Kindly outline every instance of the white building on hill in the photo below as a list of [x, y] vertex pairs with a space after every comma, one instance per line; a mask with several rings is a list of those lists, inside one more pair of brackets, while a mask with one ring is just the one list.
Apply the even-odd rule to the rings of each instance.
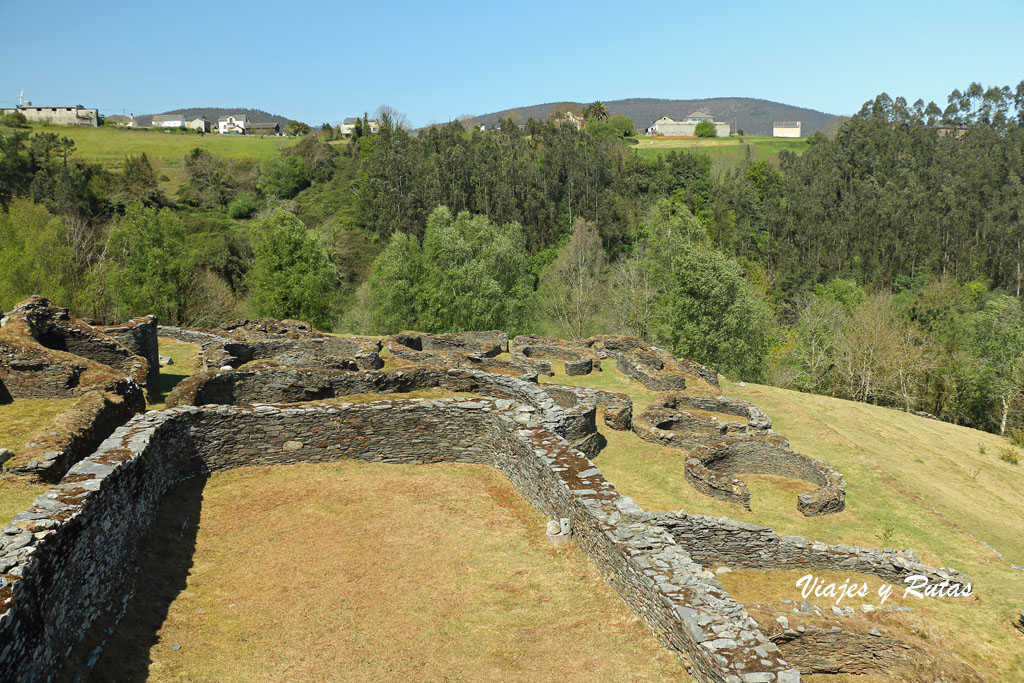
[[227, 134], [231, 133], [238, 134], [245, 134], [250, 121], [246, 115], [230, 115], [218, 117], [217, 132], [221, 134]]
[[794, 122], [773, 122], [773, 137], [801, 138], [801, 121], [796, 121]]
[[186, 120], [184, 116], [179, 114], [169, 114], [165, 115], [154, 115], [152, 118], [152, 127], [183, 128], [186, 126]]
[[37, 106], [28, 101], [13, 108], [0, 108], [0, 115], [12, 114], [16, 112], [24, 115], [28, 121], [48, 123], [59, 125], [74, 125], [95, 127], [99, 125], [99, 117], [98, 110], [94, 108], [85, 108], [81, 105], [67, 106]]
[[713, 123], [716, 129], [716, 137], [728, 137], [732, 131], [729, 122], [720, 122], [714, 121], [712, 115], [702, 112], [694, 112], [680, 121], [674, 120], [668, 116], [664, 116], [653, 122], [647, 130], [649, 134], [654, 135], [676, 137], [696, 137], [696, 126], [703, 121], [709, 121]]

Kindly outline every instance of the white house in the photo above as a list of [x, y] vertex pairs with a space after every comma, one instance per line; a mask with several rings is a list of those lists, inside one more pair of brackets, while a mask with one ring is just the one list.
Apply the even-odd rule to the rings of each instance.
[[796, 121], [794, 122], [773, 122], [773, 137], [784, 137], [797, 138], [801, 137], [801, 121]]
[[218, 117], [217, 132], [221, 134], [245, 134], [247, 128], [250, 122], [247, 116], [243, 115], [230, 115]]
[[152, 127], [183, 128], [186, 126], [186, 120], [183, 115], [177, 114], [179, 115], [155, 115], [152, 119]]
[[[353, 135], [356, 125], [361, 119], [358, 117], [350, 117], [345, 119], [339, 127], [339, 131], [343, 138], [347, 138]], [[369, 134], [376, 134], [379, 130], [379, 124], [376, 120], [371, 120], [366, 123], [369, 129]]]
[[651, 135], [690, 137], [696, 136], [696, 126], [703, 121], [710, 121], [715, 125], [717, 137], [728, 137], [731, 132], [729, 122], [715, 122], [710, 114], [695, 111], [680, 121], [664, 116], [653, 122], [647, 130]]

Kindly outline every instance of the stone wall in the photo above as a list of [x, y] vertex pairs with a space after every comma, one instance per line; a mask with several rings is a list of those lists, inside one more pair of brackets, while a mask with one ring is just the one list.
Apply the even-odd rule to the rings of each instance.
[[664, 372], [664, 364], [657, 356], [649, 355], [640, 355], [644, 352], [617, 352], [615, 356], [617, 369], [625, 375], [640, 382], [644, 387], [653, 391], [681, 391], [686, 389], [686, 376], [680, 373]]
[[676, 511], [646, 515], [646, 520], [663, 528], [702, 566], [711, 567], [724, 564], [733, 567], [760, 569], [826, 569], [875, 575], [890, 582], [902, 582], [905, 577], [915, 574], [925, 575], [932, 581], [948, 580], [952, 583], [967, 584], [969, 579], [955, 570], [947, 568], [937, 569], [921, 564], [916, 554], [909, 550], [875, 549], [844, 545], [831, 545], [797, 536], [781, 535], [769, 528], [755, 524]]
[[151, 400], [158, 394], [160, 389], [159, 384], [160, 367], [158, 343], [158, 328], [156, 316], [151, 315], [134, 319], [122, 324], [95, 327], [99, 330], [109, 336], [136, 355], [145, 358], [148, 365], [147, 372], [146, 387]]
[[67, 653], [94, 621], [128, 594], [140, 542], [155, 516], [161, 496], [175, 482], [200, 472], [245, 465], [327, 461], [350, 457], [381, 462], [435, 462], [443, 460], [494, 464], [544, 515], [569, 520], [574, 538], [633, 610], [644, 617], [665, 644], [690, 658], [695, 676], [704, 681], [798, 681], [799, 675], [711, 574], [696, 564], [666, 530], [645, 520], [643, 511], [617, 491], [584, 456], [539, 423], [523, 419], [514, 405], [502, 410], [496, 402], [459, 399], [439, 399], [282, 408], [271, 406], [181, 408], [141, 415], [116, 431], [93, 456], [75, 466], [60, 484], [40, 496], [29, 510], [16, 516], [0, 535], [0, 644], [0, 680], [22, 681], [51, 678]]
[[79, 395], [126, 377], [145, 387], [149, 373], [148, 362], [109, 336], [82, 321], [71, 318], [68, 309], [54, 306], [44, 297], [32, 297], [20, 303], [4, 317], [5, 323], [0, 331], [0, 380], [13, 398], [53, 398]]
[[[619, 365], [621, 371], [624, 366], [635, 374], [634, 378], [643, 383], [645, 387], [658, 391], [669, 391], [682, 390], [685, 386], [673, 386], [673, 376], [681, 373], [701, 380], [714, 387], [719, 387], [718, 374], [715, 370], [686, 359], [677, 358], [667, 351], [648, 344], [639, 338], [614, 335], [597, 335], [581, 342], [587, 346], [607, 355], [614, 355], [618, 361], [620, 355], [626, 355], [626, 362]], [[655, 388], [663, 385], [667, 388]], [[650, 386], [644, 382], [651, 382]]]
[[[633, 429], [641, 439], [660, 445], [692, 450], [698, 445], [715, 443], [726, 437], [734, 438], [747, 436], [762, 438], [784, 445], [789, 445], [781, 436], [771, 432], [771, 420], [759, 409], [751, 404], [726, 397], [710, 398], [685, 396], [681, 394], [668, 394], [651, 405], [633, 421]], [[734, 415], [743, 420], [721, 420], [716, 416], [695, 414], [688, 409]]]
[[134, 415], [145, 411], [146, 403], [141, 389], [133, 382], [125, 380], [114, 386], [112, 391], [95, 390], [86, 394], [68, 410], [58, 415], [52, 423], [5, 464], [4, 470], [17, 475], [25, 475], [39, 480], [53, 482], [59, 480], [73, 464], [90, 455], [115, 429], [129, 420]]
[[394, 345], [403, 346], [414, 351], [430, 351], [452, 352], [487, 357], [494, 357], [508, 350], [508, 337], [503, 331], [476, 331], [448, 334], [429, 334], [412, 331], [405, 331], [388, 338], [388, 346]]
[[911, 652], [911, 647], [896, 639], [882, 635], [876, 628], [875, 634], [852, 632], [836, 626], [822, 628], [812, 625], [805, 625], [799, 629], [791, 628], [771, 639], [780, 647], [788, 662], [798, 667], [803, 673], [844, 674], [864, 675], [871, 674], [891, 674], [898, 665], [908, 663]]
[[[423, 389], [440, 388], [455, 392], [475, 393], [494, 398], [508, 399], [524, 404], [522, 411], [535, 411], [539, 421], [591, 457], [597, 455], [599, 443], [596, 427], [596, 392], [578, 387], [545, 384], [541, 385], [508, 375], [456, 368], [447, 370], [419, 367], [393, 371], [362, 371], [358, 372], [290, 367], [253, 367], [229, 371], [209, 371], [191, 376], [179, 383], [167, 398], [166, 405], [170, 407], [219, 404], [230, 405], [285, 402], [291, 403], [341, 397], [354, 394], [379, 394], [402, 393]], [[622, 420], [613, 407], [613, 416]]]
[[164, 326], [158, 326], [158, 336], [168, 338], [185, 343], [196, 344], [202, 346], [208, 344], [220, 343], [228, 341], [228, 338], [211, 332], [202, 330], [172, 326]]
[[842, 475], [822, 462], [791, 450], [787, 447], [762, 438], [736, 438], [709, 446], [700, 445], [692, 449], [685, 459], [684, 476], [696, 489], [710, 496], [742, 505], [749, 510], [750, 493], [745, 484], [733, 475], [738, 473], [769, 474], [807, 481], [819, 486], [814, 491], [798, 494], [797, 509], [805, 516], [839, 513], [845, 508], [845, 484]]
[[582, 343], [535, 335], [519, 335], [513, 339], [510, 349], [513, 357], [518, 358], [556, 360], [564, 361], [564, 370], [567, 375], [576, 376], [590, 374], [594, 369], [601, 370], [601, 359], [596, 353]]

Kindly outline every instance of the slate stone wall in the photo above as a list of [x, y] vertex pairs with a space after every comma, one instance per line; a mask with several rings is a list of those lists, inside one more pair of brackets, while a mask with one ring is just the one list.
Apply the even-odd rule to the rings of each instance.
[[63, 358], [64, 362], [54, 362], [54, 358], [45, 356], [27, 349], [5, 344], [0, 340], [0, 380], [9, 396], [16, 399], [65, 398], [82, 393], [77, 391], [81, 374], [88, 368], [87, 364], [75, 360], [68, 354]]
[[5, 469], [10, 473], [27, 476], [43, 481], [54, 482], [60, 479], [72, 465], [91, 454], [116, 428], [125, 423], [134, 415], [145, 411], [146, 404], [141, 389], [133, 382], [126, 380], [113, 387], [113, 391], [98, 390], [87, 393], [68, 410], [61, 414], [41, 433], [17, 453]]
[[646, 520], [666, 530], [698, 562], [707, 568], [725, 564], [731, 567], [759, 569], [828, 569], [874, 575], [891, 582], [902, 582], [906, 576], [921, 574], [936, 582], [949, 579], [952, 583], [966, 584], [970, 580], [955, 570], [947, 568], [938, 569], [921, 564], [916, 554], [909, 550], [875, 549], [844, 545], [831, 545], [797, 536], [780, 535], [770, 528], [750, 523], [681, 512], [645, 515]]
[[685, 459], [684, 476], [698, 490], [713, 497], [742, 505], [749, 509], [750, 494], [745, 484], [734, 475], [740, 473], [777, 475], [807, 481], [817, 485], [818, 489], [798, 495], [797, 509], [806, 516], [838, 513], [845, 508], [845, 482], [842, 475], [821, 461], [806, 456], [765, 438], [736, 438], [708, 446], [700, 445], [692, 449]]
[[798, 681], [799, 673], [789, 666], [738, 603], [660, 526], [644, 520], [642, 510], [618, 492], [582, 454], [511, 405], [462, 398], [299, 407], [245, 406], [186, 407], [141, 415], [117, 430], [93, 456], [77, 464], [60, 484], [40, 496], [29, 510], [16, 516], [0, 535], [0, 571], [5, 572], [0, 599], [0, 680], [22, 681], [51, 678], [65, 655], [92, 623], [130, 592], [138, 549], [165, 492], [174, 483], [199, 472], [246, 465], [328, 461], [346, 457], [379, 462], [436, 462], [442, 460], [494, 464], [543, 514], [570, 520], [573, 535], [613, 586], [670, 647], [687, 654], [700, 681]]
[[158, 343], [158, 326], [156, 317], [151, 315], [134, 319], [120, 325], [98, 326], [99, 330], [106, 334], [138, 356], [145, 358], [148, 364], [146, 381], [145, 385], [151, 400], [156, 397], [159, 392], [159, 381], [160, 367]]
[[632, 352], [616, 352], [616, 366], [619, 371], [641, 383], [645, 388], [655, 391], [681, 391], [686, 389], [686, 375], [663, 372], [664, 363], [657, 356], [649, 355], [642, 356], [640, 350]]

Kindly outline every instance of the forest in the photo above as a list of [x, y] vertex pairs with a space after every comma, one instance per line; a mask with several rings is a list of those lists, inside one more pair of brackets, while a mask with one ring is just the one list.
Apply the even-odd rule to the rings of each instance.
[[934, 414], [940, 418], [1024, 439], [1024, 312], [1020, 300], [1024, 261], [1024, 82], [1014, 88], [974, 85], [950, 95], [945, 107], [879, 94], [829, 137], [817, 132], [800, 155], [784, 151], [774, 161], [745, 161], [730, 172], [713, 172], [709, 157], [681, 149], [648, 160], [635, 153], [632, 125], [591, 104], [581, 129], [554, 112], [547, 120], [502, 120], [499, 130], [466, 129], [459, 121], [414, 132], [397, 112], [382, 107], [376, 134], [361, 124], [347, 141], [326, 124], [268, 161], [222, 158], [198, 148], [181, 159], [184, 182], [171, 193], [144, 154], [130, 155], [114, 170], [76, 155], [74, 140], [58, 127], [30, 127], [10, 117], [0, 123], [0, 309], [28, 295], [41, 293], [87, 317], [108, 321], [151, 312], [167, 323], [206, 326], [244, 315], [300, 318], [336, 332], [389, 333], [411, 328], [434, 332], [478, 328], [584, 337], [597, 332], [622, 332], [643, 337], [732, 377]]

